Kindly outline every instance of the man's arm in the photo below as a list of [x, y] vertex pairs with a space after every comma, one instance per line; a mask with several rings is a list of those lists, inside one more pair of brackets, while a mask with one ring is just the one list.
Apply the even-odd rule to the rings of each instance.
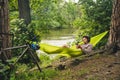
[[90, 53], [92, 50], [92, 45], [88, 45], [87, 47], [83, 48], [80, 49], [85, 53]]

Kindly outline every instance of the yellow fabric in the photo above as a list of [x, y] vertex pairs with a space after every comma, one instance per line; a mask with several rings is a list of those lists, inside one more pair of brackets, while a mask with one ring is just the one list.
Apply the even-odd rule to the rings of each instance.
[[[75, 45], [70, 48], [67, 48], [55, 46], [43, 43], [40, 43], [40, 50], [41, 50], [49, 54], [57, 54], [61, 56], [71, 57], [75, 57], [81, 55], [82, 55], [82, 51], [78, 49], [77, 50]], [[96, 44], [109, 32], [107, 31], [104, 32], [95, 36], [91, 38], [90, 44], [92, 44], [94, 48], [95, 45], [96, 47]], [[82, 42], [78, 43], [81, 44], [82, 44]]]

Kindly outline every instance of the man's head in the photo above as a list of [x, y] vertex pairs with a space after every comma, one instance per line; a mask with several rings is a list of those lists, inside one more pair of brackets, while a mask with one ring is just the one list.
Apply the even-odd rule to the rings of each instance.
[[90, 37], [88, 36], [83, 36], [82, 40], [85, 44], [90, 42]]

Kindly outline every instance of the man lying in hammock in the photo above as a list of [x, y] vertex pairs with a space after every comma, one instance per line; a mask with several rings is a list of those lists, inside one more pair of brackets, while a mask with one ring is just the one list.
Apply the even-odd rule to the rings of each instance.
[[88, 43], [90, 42], [90, 37], [88, 36], [83, 36], [82, 40], [84, 44], [80, 45], [78, 44], [77, 43], [76, 48], [83, 50], [81, 51], [86, 54], [86, 53], [90, 53], [91, 52], [93, 47], [92, 44]]
[[[82, 40], [84, 41], [78, 43], [77, 45], [73, 45], [69, 47], [65, 45], [61, 47], [57, 46], [50, 45], [45, 43], [41, 43], [39, 44], [40, 48], [40, 50], [41, 50], [48, 54], [58, 54], [59, 56], [74, 57], [82, 55], [83, 53], [87, 53], [86, 54], [91, 52], [93, 47], [95, 47], [98, 42], [109, 32], [107, 31], [104, 32], [93, 37], [91, 39], [87, 36], [83, 36]], [[68, 48], [65, 48], [66, 47]]]
[[[90, 42], [90, 37], [88, 36], [83, 36], [82, 40], [84, 44], [81, 45], [77, 43], [76, 46], [77, 49], [81, 49], [83, 53], [85, 53], [86, 54], [91, 52], [93, 47], [92, 43], [91, 45]], [[67, 47], [65, 44], [63, 47]]]

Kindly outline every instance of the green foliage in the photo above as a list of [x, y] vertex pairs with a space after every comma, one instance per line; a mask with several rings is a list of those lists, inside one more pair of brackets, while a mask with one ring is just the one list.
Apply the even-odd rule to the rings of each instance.
[[87, 34], [91, 36], [99, 33], [105, 31], [103, 30], [108, 30], [110, 26], [111, 15], [112, 11], [112, 0], [104, 0], [106, 1], [102, 0], [97, 0], [95, 1], [91, 0], [83, 1], [85, 0], [81, 0], [78, 2], [82, 5], [80, 7], [81, 11], [81, 15], [82, 14], [80, 18], [77, 18], [74, 22], [74, 26], [79, 27], [80, 31], [83, 30], [84, 30], [84, 34], [86, 32]]
[[17, 19], [19, 15], [17, 14], [19, 14], [18, 11], [13, 11], [15, 12], [10, 12], [9, 16], [10, 14], [10, 21], [13, 20]]
[[18, 1], [16, 0], [9, 0], [9, 7], [10, 11], [14, 11], [18, 10]]
[[48, 69], [44, 70], [45, 77], [47, 78], [51, 78], [57, 75], [59, 71], [52, 69]]
[[[25, 44], [25, 40], [28, 39], [26, 25], [24, 24], [24, 20], [20, 19], [22, 20], [16, 19], [14, 19], [10, 21], [11, 30], [10, 30], [12, 34], [14, 34], [13, 42], [14, 40], [13, 44], [12, 42], [13, 46], [17, 46]], [[17, 49], [19, 50], [15, 50], [15, 53], [13, 50], [14, 55], [12, 56], [18, 55], [16, 56], [21, 55], [19, 53], [23, 50], [21, 49]], [[17, 52], [17, 53], [16, 54], [16, 52]]]
[[72, 23], [77, 16], [75, 15], [79, 15], [79, 11], [80, 12], [77, 8], [78, 6], [75, 4], [71, 2], [67, 3], [66, 3], [62, 0], [38, 0], [40, 1], [36, 0], [37, 1], [33, 0], [31, 2], [31, 7], [33, 11], [32, 12], [32, 18], [33, 20], [37, 20], [38, 21], [37, 26], [38, 24], [41, 29], [42, 27], [42, 30], [47, 29], [52, 29], [67, 28], [72, 27]]
[[3, 80], [8, 80], [10, 75], [10, 67], [4, 63], [0, 60], [0, 79]]
[[34, 36], [39, 36], [39, 37], [37, 37], [37, 41], [39, 41], [40, 42], [40, 34], [36, 32], [38, 31], [35, 29], [37, 29], [34, 25], [34, 23], [29, 24], [28, 26], [24, 24], [24, 20], [23, 19], [19, 20], [21, 19], [14, 19], [10, 21], [11, 31], [12, 35], [13, 33], [14, 35], [13, 41], [14, 40], [13, 46], [17, 46], [26, 44], [27, 39], [28, 40], [31, 40]]
[[[36, 43], [37, 41], [40, 42], [41, 38], [40, 39], [40, 35], [37, 31], [39, 30], [35, 27], [35, 23], [33, 22], [27, 26], [27, 25], [24, 24], [24, 20], [23, 19], [19, 20], [21, 19], [13, 19], [13, 21], [12, 19], [10, 23], [11, 29], [11, 33], [15, 35], [14, 36], [13, 41], [14, 41], [13, 46], [19, 46], [24, 45], [28, 42], [26, 41], [29, 41], [33, 39], [33, 37], [37, 36], [36, 39]], [[32, 67], [35, 65], [32, 64], [33, 62], [31, 58], [31, 57], [28, 52], [25, 53], [27, 54], [23, 56], [22, 59], [19, 60], [19, 62], [28, 64], [28, 65]], [[22, 48], [18, 48], [20, 49], [12, 50], [12, 51], [14, 58], [16, 55], [16, 57], [20, 56], [23, 51], [23, 49]]]
[[41, 63], [41, 67], [45, 67], [50, 65], [52, 61], [48, 55], [43, 54], [39, 55], [39, 56]]
[[40, 26], [39, 27], [43, 30], [46, 29], [50, 29], [52, 25], [54, 28], [54, 26], [58, 27], [57, 26], [59, 27], [59, 23], [58, 22], [54, 20], [56, 16], [53, 12], [54, 10], [55, 12], [56, 7], [53, 1], [51, 0], [45, 0], [41, 1], [35, 1], [40, 3], [36, 5], [38, 6], [36, 7], [34, 7], [31, 2], [31, 7], [32, 5], [35, 10], [37, 10], [33, 13], [34, 17], [33, 15], [33, 20], [37, 20], [39, 22], [35, 23]]
[[24, 25], [24, 20], [20, 19], [22, 20], [17, 19], [13, 19], [12, 21], [11, 19], [11, 26], [10, 24], [11, 28], [11, 33], [15, 34], [14, 35], [14, 39], [15, 43], [14, 44], [15, 46], [24, 44], [25, 40], [28, 39], [28, 35], [27, 37], [28, 33], [25, 23]]
[[[53, 69], [43, 69], [42, 72], [39, 72], [39, 70], [33, 70], [31, 69], [30, 71], [29, 67], [25, 66], [27, 65], [20, 64], [18, 66], [17, 64], [17, 68], [16, 71], [13, 72], [11, 76], [11, 79], [9, 80], [51, 80], [51, 78], [52, 78], [57, 75], [58, 75], [58, 71], [57, 71]], [[32, 70], [32, 71], [31, 72], [31, 70]]]

